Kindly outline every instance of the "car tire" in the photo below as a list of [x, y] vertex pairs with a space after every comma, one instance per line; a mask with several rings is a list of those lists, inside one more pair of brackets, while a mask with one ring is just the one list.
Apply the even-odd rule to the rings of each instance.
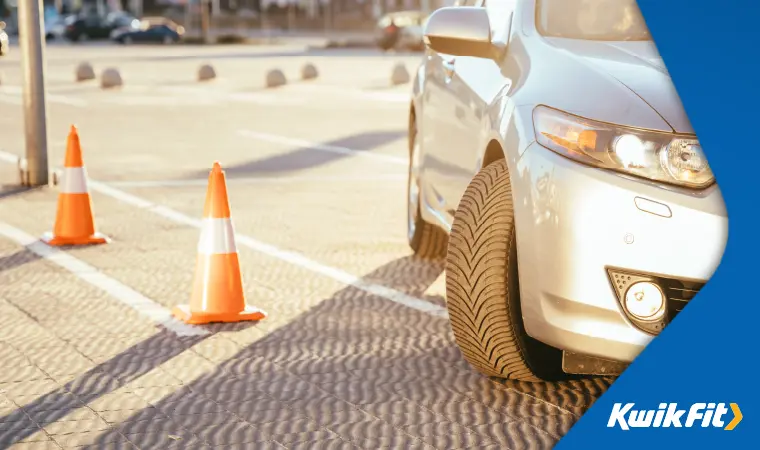
[[[448, 240], [448, 234], [442, 229], [425, 221], [421, 215], [421, 208], [419, 180], [414, 173], [415, 157], [418, 150], [417, 141], [417, 128], [415, 116], [413, 114], [410, 120], [409, 134], [410, 155], [407, 188], [407, 210], [408, 216], [407, 221], [408, 231], [407, 236], [409, 245], [417, 257], [428, 259], [445, 259]], [[412, 199], [414, 187], [416, 190], [416, 202]]]
[[446, 298], [450, 321], [456, 341], [465, 359], [482, 373], [489, 376], [530, 381], [554, 381], [568, 378], [561, 369], [562, 352], [529, 337], [525, 331], [522, 319], [517, 266], [516, 238], [511, 187], [506, 161], [502, 159], [487, 166], [476, 175], [466, 190], [456, 212], [450, 234], [446, 264]]
[[125, 45], [130, 45], [133, 43], [133, 39], [131, 37], [127, 36], [122, 39], [122, 43]]
[[163, 39], [163, 44], [166, 45], [170, 45], [174, 44], [174, 39], [170, 36], [165, 36]]

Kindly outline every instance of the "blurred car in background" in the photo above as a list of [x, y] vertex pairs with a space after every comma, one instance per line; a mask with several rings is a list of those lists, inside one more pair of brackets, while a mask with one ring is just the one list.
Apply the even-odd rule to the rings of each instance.
[[44, 31], [46, 40], [53, 40], [62, 39], [66, 30], [66, 25], [64, 22], [64, 18], [54, 6], [46, 6], [43, 13], [44, 19]]
[[180, 41], [184, 33], [184, 28], [171, 20], [161, 17], [147, 17], [142, 19], [137, 27], [126, 27], [117, 29], [112, 32], [111, 39], [119, 43], [128, 45], [134, 43], [155, 43], [172, 44]]
[[[411, 11], [405, 11], [389, 13], [380, 18], [377, 24], [377, 36], [376, 41], [379, 47], [384, 50], [397, 49], [401, 49], [421, 51], [425, 48], [423, 32], [426, 16], [420, 11], [409, 10]], [[394, 26], [398, 28], [398, 39], [394, 44], [391, 37]]]
[[5, 30], [6, 25], [5, 22], [0, 21], [0, 56], [5, 56], [8, 52], [8, 36]]
[[127, 23], [122, 25], [111, 30], [109, 37], [109, 39], [113, 40], [117, 40], [118, 37], [126, 33], [132, 32], [140, 30], [143, 22], [139, 19], [135, 19]]
[[95, 39], [107, 39], [111, 38], [111, 34], [115, 29], [134, 26], [135, 28], [139, 26], [139, 20], [135, 17], [127, 13], [121, 12], [115, 12], [104, 16], [96, 15], [89, 15], [77, 16], [69, 20], [64, 34], [66, 38], [74, 42], [82, 40]]

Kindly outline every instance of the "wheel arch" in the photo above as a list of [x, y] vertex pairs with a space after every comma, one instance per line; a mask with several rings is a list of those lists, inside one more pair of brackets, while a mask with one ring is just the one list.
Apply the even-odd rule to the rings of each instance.
[[481, 169], [486, 167], [494, 162], [505, 158], [505, 154], [503, 148], [501, 144], [498, 140], [494, 138], [489, 141], [487, 145], [483, 156], [481, 165]]

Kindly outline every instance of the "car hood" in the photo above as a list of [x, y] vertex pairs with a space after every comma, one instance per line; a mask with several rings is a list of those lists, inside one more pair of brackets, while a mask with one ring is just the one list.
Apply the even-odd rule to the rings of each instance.
[[550, 39], [551, 44], [558, 49], [567, 51], [579, 62], [596, 71], [600, 71], [612, 77], [632, 91], [656, 111], [677, 133], [695, 133], [670, 76], [652, 41], [605, 42], [558, 39]]

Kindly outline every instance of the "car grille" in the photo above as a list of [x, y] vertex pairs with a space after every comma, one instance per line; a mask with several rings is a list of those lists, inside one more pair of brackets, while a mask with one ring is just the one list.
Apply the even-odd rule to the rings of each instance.
[[668, 321], [672, 320], [677, 314], [681, 312], [691, 299], [704, 287], [705, 283], [696, 282], [665, 278], [660, 278], [659, 281], [667, 298], [667, 311]]

